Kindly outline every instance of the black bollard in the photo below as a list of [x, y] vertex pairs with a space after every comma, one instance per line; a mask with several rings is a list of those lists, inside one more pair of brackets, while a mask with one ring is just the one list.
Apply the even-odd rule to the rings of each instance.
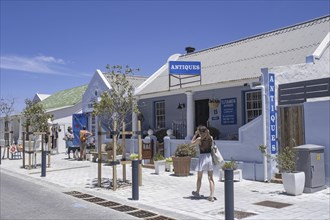
[[45, 177], [46, 175], [46, 153], [44, 145], [44, 135], [42, 135], [42, 145], [41, 160], [41, 177]]
[[138, 174], [139, 160], [132, 160], [132, 200], [139, 200], [139, 182], [138, 178], [139, 180]]
[[223, 172], [225, 172], [225, 220], [234, 220], [234, 191], [233, 170], [231, 169], [227, 169]]
[[41, 157], [42, 155], [41, 162], [41, 177], [45, 177], [46, 175], [46, 152], [43, 148], [42, 153]]

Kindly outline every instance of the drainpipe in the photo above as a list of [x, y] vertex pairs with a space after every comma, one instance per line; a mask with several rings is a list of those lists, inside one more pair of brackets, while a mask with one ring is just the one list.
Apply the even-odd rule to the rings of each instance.
[[[250, 88], [253, 89], [261, 89], [262, 93], [262, 107], [263, 125], [263, 145], [266, 146], [267, 146], [266, 131], [266, 99], [265, 86], [263, 85], [253, 86], [251, 82], [250, 84]], [[264, 182], [268, 182], [267, 165], [267, 157], [266, 152], [263, 156], [263, 160], [264, 176]]]

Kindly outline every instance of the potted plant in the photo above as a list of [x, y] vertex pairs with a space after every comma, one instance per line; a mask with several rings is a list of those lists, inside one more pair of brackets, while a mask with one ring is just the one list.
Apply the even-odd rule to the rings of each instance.
[[178, 144], [176, 151], [175, 152], [175, 156], [171, 158], [173, 159], [174, 175], [179, 176], [188, 176], [190, 173], [190, 168], [191, 158], [196, 156], [196, 147], [193, 145], [189, 143]]
[[173, 161], [172, 157], [168, 157], [170, 158], [166, 158], [165, 161], [165, 171], [172, 172], [173, 170]]
[[296, 171], [296, 162], [298, 159], [296, 152], [293, 147], [287, 146], [282, 148], [281, 150], [275, 157], [267, 153], [267, 146], [261, 145], [260, 144], [259, 149], [268, 159], [271, 159], [277, 162], [276, 166], [279, 170], [281, 174], [283, 186], [287, 194], [292, 195], [298, 195], [302, 194], [304, 189], [305, 183], [305, 174], [304, 172]]
[[215, 99], [210, 99], [208, 103], [210, 108], [213, 109], [217, 109], [219, 105], [220, 101], [220, 100], [213, 98]]
[[225, 170], [233, 170], [234, 180], [237, 181], [241, 181], [242, 179], [242, 171], [241, 169], [237, 169], [238, 167], [238, 163], [232, 158], [231, 157], [231, 161], [226, 161], [222, 167], [221, 166], [220, 175], [220, 181], [223, 181], [224, 179], [225, 173], [224, 175]]
[[161, 174], [164, 174], [165, 172], [165, 159], [163, 155], [158, 153], [157, 152], [154, 156], [153, 161], [154, 159], [155, 173], [159, 175]]
[[222, 170], [230, 169], [235, 170], [237, 169], [237, 162], [233, 159], [230, 160], [232, 161], [226, 161], [222, 167]]
[[285, 146], [287, 147], [283, 147], [281, 151], [279, 152], [275, 158], [275, 160], [277, 163], [277, 167], [280, 171], [282, 175], [282, 179], [284, 188], [287, 194], [292, 195], [298, 195], [302, 194], [304, 189], [305, 183], [305, 173], [301, 171], [296, 171], [296, 163], [297, 157], [296, 152], [293, 147]]

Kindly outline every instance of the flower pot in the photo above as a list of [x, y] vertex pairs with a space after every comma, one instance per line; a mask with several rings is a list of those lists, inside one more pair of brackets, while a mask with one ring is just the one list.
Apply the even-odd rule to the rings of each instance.
[[173, 170], [173, 162], [166, 162], [165, 165], [165, 171], [172, 172]]
[[173, 161], [174, 173], [175, 176], [188, 176], [190, 173], [190, 169], [191, 157], [172, 157]]
[[160, 160], [158, 161], [154, 161], [155, 173], [159, 175], [161, 175], [165, 173], [165, 165], [166, 161], [164, 160]]
[[287, 194], [292, 195], [298, 195], [302, 194], [304, 189], [305, 183], [305, 173], [303, 172], [297, 172], [293, 173], [282, 173], [282, 179], [284, 188]]

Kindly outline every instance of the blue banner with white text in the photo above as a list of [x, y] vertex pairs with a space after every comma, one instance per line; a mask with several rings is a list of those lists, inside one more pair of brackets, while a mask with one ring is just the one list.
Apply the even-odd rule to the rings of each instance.
[[268, 98], [269, 96], [269, 111], [270, 121], [269, 119], [270, 127], [270, 138], [271, 154], [276, 154], [277, 152], [276, 141], [276, 119], [275, 100], [275, 75], [273, 74], [269, 74], [269, 79], [268, 83], [269, 91]]
[[195, 61], [169, 61], [169, 74], [173, 74], [190, 75], [200, 75], [201, 73], [201, 62]]

